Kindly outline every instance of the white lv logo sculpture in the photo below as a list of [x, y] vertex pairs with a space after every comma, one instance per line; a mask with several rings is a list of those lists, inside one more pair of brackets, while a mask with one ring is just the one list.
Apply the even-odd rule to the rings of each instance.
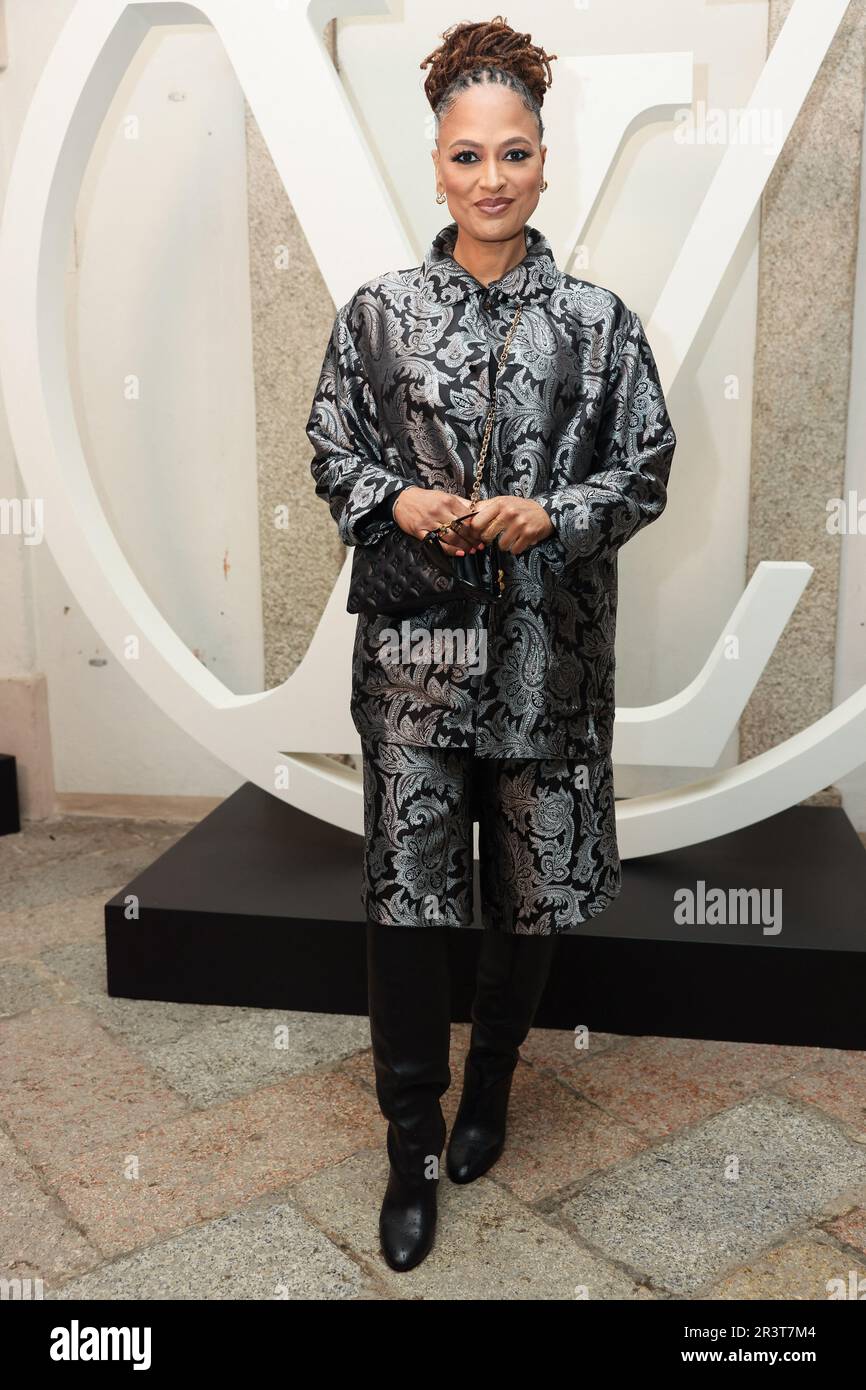
[[[140, 657], [128, 666], [136, 681], [166, 714], [239, 774], [314, 816], [359, 833], [363, 830], [359, 774], [323, 756], [327, 751], [360, 749], [348, 711], [350, 647], [354, 621], [345, 611], [349, 556], [306, 655], [281, 688], [252, 696], [234, 696], [192, 655], [147, 596], [115, 540], [92, 483], [73, 412], [64, 334], [64, 269], [80, 180], [108, 106], [137, 49], [153, 24], [211, 23], [222, 39], [336, 305], [344, 303], [361, 282], [387, 267], [416, 261], [319, 35], [328, 18], [390, 12], [384, 0], [204, 0], [197, 6], [177, 0], [79, 0], [48, 62], [26, 119], [12, 171], [0, 240], [0, 365], [12, 438], [29, 495], [45, 501], [45, 535], [64, 578], [99, 635], [121, 660], [130, 634], [139, 637]], [[621, 858], [668, 850], [746, 826], [800, 800], [862, 763], [866, 737], [866, 685], [811, 727], [749, 762], [664, 794], [634, 798], [617, 809]], [[618, 710], [614, 755], [619, 761], [708, 766], [714, 764], [812, 571], [805, 563], [763, 563], [724, 628], [740, 639], [741, 661], [725, 661], [722, 637], [700, 673], [680, 694], [655, 706]], [[670, 390], [774, 165], [764, 146], [731, 142], [647, 327], [666, 390]], [[690, 98], [690, 55], [573, 60], [589, 94], [582, 148], [593, 152], [570, 206], [590, 207], [627, 124], [647, 106]], [[780, 150], [847, 8], [848, 0], [796, 0], [742, 118], [768, 110], [782, 113]], [[340, 204], [357, 210], [348, 241], [337, 233], [346, 222], [330, 204], [307, 152], [322, 147], [340, 151]], [[552, 242], [571, 251], [583, 224], [549, 229]], [[631, 67], [634, 82], [596, 81], [613, 63]], [[316, 140], [300, 138], [313, 120]], [[611, 110], [610, 92], [625, 93]]]

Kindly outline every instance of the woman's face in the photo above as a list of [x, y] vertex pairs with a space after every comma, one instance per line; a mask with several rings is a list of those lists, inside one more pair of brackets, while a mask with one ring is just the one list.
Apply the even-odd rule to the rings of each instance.
[[539, 144], [537, 120], [514, 91], [497, 83], [475, 84], [460, 95], [440, 124], [437, 148], [432, 152], [437, 174], [437, 189], [443, 189], [453, 218], [460, 230], [481, 241], [501, 241], [517, 236], [528, 221], [539, 200], [546, 147]]

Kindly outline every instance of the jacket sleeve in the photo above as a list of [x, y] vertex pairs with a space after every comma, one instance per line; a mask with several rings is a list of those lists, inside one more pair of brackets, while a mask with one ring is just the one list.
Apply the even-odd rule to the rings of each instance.
[[368, 543], [367, 536], [371, 534], [381, 534], [379, 527], [379, 522], [391, 520], [393, 513], [394, 505], [399, 494], [405, 486], [410, 486], [409, 482], [402, 482], [399, 490], [394, 490], [387, 494], [381, 502], [368, 513], [355, 528], [361, 535], [364, 543]]
[[317, 495], [326, 500], [345, 545], [374, 544], [396, 525], [391, 515], [391, 496], [409, 484], [408, 480], [383, 464], [377, 402], [348, 323], [348, 304], [338, 311], [325, 353], [306, 431], [315, 452], [310, 465]]
[[609, 380], [595, 446], [594, 468], [581, 483], [560, 487], [534, 496], [550, 515], [555, 533], [538, 544], [546, 561], [558, 575], [578, 559], [593, 559], [624, 544], [642, 528], [659, 517], [666, 506], [668, 478], [677, 438], [670, 422], [654, 357], [638, 314], [627, 309]]

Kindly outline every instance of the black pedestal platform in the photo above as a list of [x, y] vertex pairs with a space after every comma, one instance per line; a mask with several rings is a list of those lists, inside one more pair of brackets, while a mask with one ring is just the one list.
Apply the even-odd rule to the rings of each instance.
[[[740, 1041], [866, 1049], [866, 852], [843, 810], [838, 808], [794, 807], [755, 826], [679, 851], [624, 862], [622, 893], [606, 911], [563, 936], [535, 1026]], [[362, 840], [298, 811], [247, 783], [105, 905], [109, 994], [168, 1001], [256, 1006], [301, 1011], [366, 1014], [365, 931], [359, 900]], [[702, 881], [712, 888], [782, 890], [782, 932], [764, 935], [761, 925], [675, 925], [675, 892]], [[453, 1021], [468, 1021], [480, 929], [448, 929], [453, 967]], [[138, 900], [137, 920], [124, 905], [131, 894]]]
[[19, 808], [16, 757], [8, 754], [0, 754], [0, 835], [19, 833], [21, 828]]

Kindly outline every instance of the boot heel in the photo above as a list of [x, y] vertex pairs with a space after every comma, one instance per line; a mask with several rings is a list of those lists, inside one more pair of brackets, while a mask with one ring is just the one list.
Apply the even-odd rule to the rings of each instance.
[[507, 1111], [513, 1076], [513, 1072], [486, 1083], [475, 1059], [467, 1055], [461, 1101], [449, 1139], [446, 1162], [449, 1179], [458, 1184], [466, 1184], [483, 1175], [497, 1162], [503, 1151], [506, 1134]]

